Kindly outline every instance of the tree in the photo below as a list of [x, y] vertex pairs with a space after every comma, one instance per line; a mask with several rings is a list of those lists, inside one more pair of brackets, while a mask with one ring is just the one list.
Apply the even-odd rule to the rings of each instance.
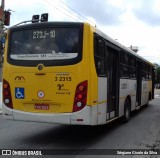
[[160, 84], [160, 65], [159, 65], [155, 63], [154, 65], [156, 69], [156, 75], [155, 82], [156, 84]]
[[156, 83], [160, 83], [160, 67], [158, 67], [156, 71], [157, 71], [157, 74]]

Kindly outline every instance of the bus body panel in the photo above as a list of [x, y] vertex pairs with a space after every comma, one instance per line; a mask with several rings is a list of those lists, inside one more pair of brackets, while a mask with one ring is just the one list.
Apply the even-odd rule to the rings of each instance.
[[142, 105], [141, 103], [142, 106], [146, 104], [148, 104], [149, 100], [151, 99], [149, 98], [152, 92], [151, 87], [152, 85], [152, 81], [142, 81], [142, 95], [141, 93], [142, 96], [141, 101]]
[[[36, 72], [31, 71], [31, 73], [27, 72], [23, 73], [22, 72], [16, 73], [13, 72], [8, 81], [10, 84], [11, 82], [11, 86], [12, 92], [11, 90], [13, 101], [14, 109], [31, 112], [43, 112], [52, 113], [71, 112], [73, 108], [70, 104], [73, 102], [74, 97], [75, 89], [71, 88], [71, 86], [75, 87], [77, 86], [75, 81], [77, 81], [77, 80], [76, 76], [70, 73], [66, 72], [62, 72], [56, 71], [53, 68], [52, 72], [46, 72], [44, 69], [45, 75], [37, 75]], [[38, 108], [38, 104], [43, 104], [49, 105], [48, 110], [39, 109], [39, 110], [35, 109], [35, 105], [37, 105], [37, 109]], [[63, 81], [65, 80], [72, 80], [72, 83], [71, 81]], [[22, 96], [21, 97], [22, 90], [23, 92]], [[63, 99], [60, 98], [63, 97]]]
[[127, 96], [130, 97], [131, 101], [131, 111], [135, 110], [136, 104], [136, 80], [120, 79], [120, 90], [119, 105], [119, 117], [123, 116], [124, 114], [124, 104], [127, 97]]
[[[84, 78], [85, 79], [79, 79], [83, 77], [81, 76], [76, 75], [78, 71], [79, 74], [83, 73], [77, 70], [82, 66], [81, 65], [77, 65], [76, 68], [76, 72], [73, 71], [72, 68], [65, 68], [66, 71], [63, 71], [64, 68], [54, 68], [51, 70], [46, 71], [44, 67], [44, 71], [45, 75], [38, 74], [39, 72], [33, 69], [37, 69], [35, 68], [23, 68], [23, 71], [16, 67], [12, 69], [10, 69], [11, 75], [8, 79], [4, 78], [6, 80], [10, 83], [12, 92], [11, 90], [13, 101], [14, 109], [31, 112], [40, 112], [55, 113], [68, 112], [72, 112], [73, 108], [73, 104], [76, 86], [81, 82], [85, 80], [87, 80], [87, 75], [86, 71], [88, 70], [83, 70]], [[37, 104], [37, 105], [42, 103], [50, 105], [48, 110], [40, 110], [34, 109], [34, 105]], [[18, 88], [21, 92], [23, 89], [23, 94], [21, 94], [25, 96], [18, 96]]]
[[101, 124], [105, 124], [107, 119], [107, 112], [108, 114], [107, 107], [107, 78], [105, 77], [106, 78], [102, 77], [98, 77], [98, 122], [99, 126]]

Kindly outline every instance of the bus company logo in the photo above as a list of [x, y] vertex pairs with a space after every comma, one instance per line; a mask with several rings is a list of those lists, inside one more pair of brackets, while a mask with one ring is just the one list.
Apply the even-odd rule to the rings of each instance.
[[63, 89], [62, 88], [64, 87], [64, 84], [58, 84], [57, 86], [59, 91]]
[[16, 76], [15, 79], [15, 81], [25, 81], [25, 78], [22, 76]]
[[40, 90], [39, 92], [38, 90], [38, 94], [37, 94], [39, 98], [43, 98], [45, 95], [45, 93], [44, 92]]

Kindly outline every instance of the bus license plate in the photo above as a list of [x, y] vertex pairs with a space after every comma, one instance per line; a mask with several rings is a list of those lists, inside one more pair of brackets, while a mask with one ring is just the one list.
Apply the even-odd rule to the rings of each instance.
[[49, 105], [47, 104], [35, 104], [34, 107], [36, 110], [49, 110]]

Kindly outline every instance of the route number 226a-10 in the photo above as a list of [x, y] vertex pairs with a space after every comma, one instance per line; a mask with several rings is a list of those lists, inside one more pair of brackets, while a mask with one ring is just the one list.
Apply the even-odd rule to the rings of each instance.
[[70, 77], [55, 77], [55, 81], [72, 81], [72, 78]]

